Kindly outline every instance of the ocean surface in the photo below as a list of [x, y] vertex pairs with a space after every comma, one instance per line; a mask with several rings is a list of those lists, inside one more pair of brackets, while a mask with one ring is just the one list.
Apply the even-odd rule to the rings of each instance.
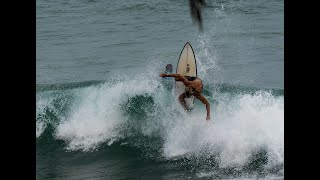
[[[204, 31], [200, 32], [198, 26], [192, 22], [188, 0], [119, 0], [115, 1], [99, 0], [36, 0], [36, 173], [36, 179], [47, 179], [186, 179], [284, 179], [284, 0], [207, 0], [207, 6], [202, 10]], [[173, 81], [160, 79], [159, 74], [165, 71], [165, 64], [172, 63], [175, 70], [181, 50], [186, 42], [190, 42], [195, 53], [198, 67], [198, 76], [203, 80], [204, 86], [203, 94], [211, 104], [211, 121], [207, 122], [205, 106], [199, 101], [195, 100], [195, 109], [187, 115], [178, 102], [172, 86]]]

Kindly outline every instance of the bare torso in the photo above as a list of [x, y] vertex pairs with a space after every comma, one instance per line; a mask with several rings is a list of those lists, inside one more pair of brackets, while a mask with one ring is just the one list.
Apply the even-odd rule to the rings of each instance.
[[[184, 99], [187, 97], [191, 97], [192, 95], [198, 99], [203, 103], [206, 105], [207, 115], [206, 120], [210, 120], [210, 104], [207, 100], [202, 94], [201, 96], [203, 86], [202, 83], [201, 79], [197, 78], [195, 79], [188, 77], [181, 76], [180, 74], [166, 74], [162, 73], [161, 75], [160, 73], [160, 77], [173, 77], [177, 80], [175, 81], [182, 81], [185, 85], [187, 89], [185, 93], [183, 93], [179, 96], [179, 100], [183, 107], [187, 110], [186, 103]], [[190, 80], [187, 79], [189, 78]]]
[[194, 79], [196, 80], [190, 81], [189, 80], [189, 85], [187, 87], [187, 92], [188, 96], [190, 93], [190, 95], [199, 96], [201, 94], [203, 85], [202, 86], [202, 81], [198, 78]]

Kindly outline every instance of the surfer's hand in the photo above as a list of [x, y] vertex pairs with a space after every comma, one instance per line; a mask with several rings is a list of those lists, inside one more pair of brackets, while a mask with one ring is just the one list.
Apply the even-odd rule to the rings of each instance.
[[162, 73], [161, 72], [160, 77], [166, 77], [168, 75], [164, 73]]
[[210, 116], [208, 116], [207, 115], [206, 120], [210, 120]]

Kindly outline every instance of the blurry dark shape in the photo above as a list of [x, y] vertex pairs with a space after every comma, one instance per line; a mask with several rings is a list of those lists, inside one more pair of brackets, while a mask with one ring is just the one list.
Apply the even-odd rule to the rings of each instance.
[[206, 4], [204, 0], [189, 0], [190, 10], [193, 22], [194, 22], [198, 23], [199, 27], [199, 29], [202, 33], [203, 29], [202, 18], [201, 12], [201, 9], [203, 5], [207, 5]]
[[165, 73], [167, 74], [171, 74], [173, 72], [173, 68], [172, 64], [168, 64], [166, 65], [166, 69]]
[[[162, 80], [163, 83], [165, 88], [168, 90], [172, 90], [174, 86], [174, 79], [169, 77], [163, 77]], [[165, 74], [172, 74], [173, 70], [173, 68], [172, 64], [167, 64], [166, 67]]]

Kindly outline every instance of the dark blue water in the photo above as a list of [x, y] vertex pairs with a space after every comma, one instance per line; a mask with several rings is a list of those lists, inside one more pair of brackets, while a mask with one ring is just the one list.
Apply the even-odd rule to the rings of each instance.
[[[36, 7], [37, 21], [37, 103], [36, 107], [37, 145], [37, 179], [207, 179], [283, 179], [283, 52], [283, 1], [265, 0], [235, 0], [231, 1], [217, 0], [207, 1], [208, 6], [203, 9], [204, 32], [199, 32], [197, 26], [192, 24], [187, 0], [131, 1], [75, 0], [61, 1], [39, 0]], [[164, 84], [158, 74], [164, 71], [166, 63], [172, 63], [175, 69], [181, 50], [186, 42], [190, 42], [195, 52], [198, 64], [198, 74], [204, 83], [204, 96], [211, 102], [212, 122], [205, 122], [205, 106], [196, 100], [196, 107], [191, 114], [185, 114], [177, 102], [173, 91]]]

